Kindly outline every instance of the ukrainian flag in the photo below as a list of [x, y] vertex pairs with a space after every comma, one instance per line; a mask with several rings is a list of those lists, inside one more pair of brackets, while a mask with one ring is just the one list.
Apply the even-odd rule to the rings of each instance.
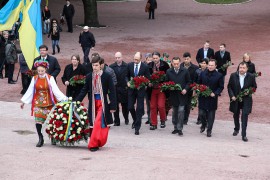
[[14, 23], [18, 20], [20, 12], [23, 6], [24, 5], [23, 0], [9, 0], [7, 4], [0, 10], [0, 31], [9, 30], [11, 30]]
[[42, 33], [41, 14], [41, 10], [40, 6], [41, 0], [31, 0], [30, 2], [26, 3], [26, 6], [23, 12], [23, 20], [21, 26], [19, 30], [20, 45], [28, 66], [31, 70], [33, 64], [34, 58], [38, 57], [39, 55], [39, 46], [42, 45]]

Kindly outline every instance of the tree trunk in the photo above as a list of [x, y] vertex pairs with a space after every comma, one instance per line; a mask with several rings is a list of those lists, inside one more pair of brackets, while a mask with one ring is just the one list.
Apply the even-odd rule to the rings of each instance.
[[95, 0], [81, 0], [83, 1], [84, 9], [84, 25], [86, 25], [92, 27], [100, 27], [100, 25], [98, 19], [97, 5], [97, 1]]

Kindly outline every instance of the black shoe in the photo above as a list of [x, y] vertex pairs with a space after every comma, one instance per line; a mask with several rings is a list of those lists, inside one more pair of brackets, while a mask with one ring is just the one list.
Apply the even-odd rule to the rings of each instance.
[[8, 84], [17, 84], [13, 81], [9, 81]]
[[178, 134], [179, 136], [183, 136], [183, 134], [182, 130], [179, 130]]
[[239, 132], [239, 131], [234, 130], [233, 135], [233, 136], [237, 136]]
[[144, 123], [146, 124], [150, 124], [150, 121], [148, 120]]
[[135, 135], [139, 135], [139, 130], [135, 130]]
[[200, 129], [200, 133], [203, 133], [205, 131], [205, 127], [202, 126]]
[[42, 147], [44, 143], [43, 135], [39, 136], [39, 141], [36, 146], [37, 147]]
[[52, 55], [55, 55], [55, 51], [53, 51]]
[[187, 125], [187, 122], [182, 123], [185, 125]]
[[211, 137], [211, 132], [207, 132], [207, 137]]
[[61, 47], [57, 46], [58, 53], [60, 53], [60, 48]]
[[174, 130], [173, 129], [172, 134], [176, 134], [180, 131], [177, 130]]
[[129, 124], [129, 120], [125, 120], [125, 124], [128, 125]]
[[202, 122], [200, 120], [195, 123], [198, 125], [200, 125]]
[[132, 129], [136, 128], [135, 127], [134, 123], [132, 123]]
[[242, 139], [245, 143], [246, 142], [248, 141], [247, 137], [242, 137]]
[[95, 148], [90, 148], [90, 151], [93, 152], [100, 150], [99, 149], [99, 147], [93, 147]]
[[56, 145], [56, 142], [54, 138], [51, 138], [51, 145]]
[[3, 75], [1, 73], [0, 78], [1, 79], [3, 79]]
[[114, 126], [120, 126], [120, 123], [114, 123]]
[[8, 78], [8, 76], [9, 75], [5, 74], [5, 78]]
[[166, 126], [165, 121], [161, 121], [160, 129], [161, 128], [165, 128]]
[[157, 126], [154, 125], [150, 127], [150, 130], [154, 130], [157, 129]]

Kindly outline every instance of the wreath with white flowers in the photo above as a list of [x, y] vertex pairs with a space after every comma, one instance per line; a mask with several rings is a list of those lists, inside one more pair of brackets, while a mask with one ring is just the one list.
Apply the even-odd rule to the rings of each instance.
[[60, 145], [73, 145], [76, 143], [78, 143], [83, 140], [87, 141], [90, 131], [89, 126], [89, 122], [87, 114], [87, 109], [82, 105], [84, 104], [78, 101], [76, 102], [72, 102], [72, 98], [69, 98], [69, 101], [57, 103], [54, 107], [49, 114], [47, 118], [47, 125], [46, 132], [49, 136], [49, 138], [53, 138], [56, 142], [56, 143], [60, 143]]

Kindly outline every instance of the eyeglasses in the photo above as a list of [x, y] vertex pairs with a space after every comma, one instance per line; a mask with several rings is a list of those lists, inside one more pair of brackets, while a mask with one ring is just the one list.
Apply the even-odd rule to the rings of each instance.
[[56, 21], [53, 21], [53, 23], [56, 23]]

